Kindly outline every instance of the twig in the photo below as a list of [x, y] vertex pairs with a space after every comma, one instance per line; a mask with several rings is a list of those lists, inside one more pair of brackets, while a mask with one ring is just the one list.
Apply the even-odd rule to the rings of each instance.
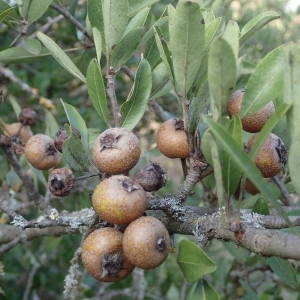
[[125, 65], [124, 64], [121, 68], [121, 72], [122, 70], [133, 82], [134, 80], [134, 72], [129, 68]]
[[22, 300], [26, 300], [29, 299], [30, 293], [32, 287], [33, 281], [33, 279], [36, 273], [40, 266], [36, 261], [34, 264], [34, 265], [29, 274], [27, 282], [26, 287]]
[[89, 35], [86, 29], [80, 22], [76, 20], [70, 12], [65, 8], [55, 3], [53, 3], [49, 6], [54, 9], [64, 16], [67, 19], [81, 31], [90, 41], [93, 41], [91, 37]]
[[113, 67], [109, 67], [109, 70], [107, 76], [107, 94], [110, 100], [111, 105], [113, 113], [114, 121], [114, 125], [115, 127], [119, 127], [120, 125], [120, 112], [119, 107], [116, 96], [115, 89], [116, 91], [115, 82], [115, 73]]
[[273, 182], [277, 185], [283, 197], [284, 198], [280, 198], [280, 199], [284, 205], [288, 206], [292, 203], [292, 199], [283, 181], [276, 175], [277, 176], [272, 177]]
[[187, 159], [183, 158], [181, 160], [181, 164], [184, 176], [184, 178], [186, 178], [188, 173], [188, 170], [186, 160]]
[[17, 237], [12, 240], [8, 243], [0, 247], [0, 257], [5, 253], [12, 249], [13, 248], [20, 242], [21, 242], [22, 238], [22, 235], [21, 235]]
[[145, 291], [146, 283], [144, 275], [144, 270], [139, 268], [135, 268], [133, 272], [133, 288], [135, 296], [134, 297], [135, 300], [143, 300], [145, 295]]
[[170, 117], [167, 112], [163, 110], [163, 109], [155, 100], [151, 100], [149, 103], [149, 104], [153, 111], [154, 111], [161, 121], [165, 121], [169, 119]]

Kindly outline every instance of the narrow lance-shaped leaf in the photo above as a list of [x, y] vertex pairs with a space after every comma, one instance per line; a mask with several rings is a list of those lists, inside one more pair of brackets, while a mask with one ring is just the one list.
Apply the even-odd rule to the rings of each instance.
[[261, 13], [255, 17], [250, 20], [242, 29], [241, 32], [240, 40], [241, 44], [243, 43], [259, 30], [264, 26], [273, 20], [274, 20], [280, 17], [280, 16], [277, 12], [273, 11], [267, 11]]
[[185, 278], [189, 282], [194, 282], [200, 279], [205, 275], [216, 271], [216, 264], [200, 247], [193, 242], [185, 238], [180, 241], [178, 248], [177, 262]]
[[146, 7], [150, 7], [153, 4], [159, 1], [160, 0], [128, 0], [129, 4], [129, 13], [128, 11], [129, 16], [133, 16], [134, 15], [139, 11]]
[[14, 7], [10, 7], [0, 12], [0, 23], [1, 23], [17, 9]]
[[151, 91], [152, 85], [151, 67], [146, 59], [142, 59], [138, 67], [134, 81], [134, 83], [127, 100], [121, 105], [122, 126], [130, 130], [134, 128], [140, 120], [144, 114]]
[[149, 7], [146, 7], [136, 14], [129, 22], [123, 34], [123, 37], [128, 33], [133, 30], [137, 28], [141, 28], [144, 27], [146, 21], [149, 13], [150, 9]]
[[215, 122], [207, 117], [204, 118], [204, 119], [209, 128], [220, 144], [222, 146], [223, 150], [227, 152], [231, 158], [245, 175], [247, 175], [247, 177], [261, 192], [264, 197], [270, 201], [287, 221], [286, 215], [282, 209], [273, 196], [273, 192], [267, 184], [266, 186], [264, 179], [261, 174], [248, 155], [242, 150], [238, 144], [230, 135], [224, 127], [220, 124]]
[[81, 140], [86, 151], [87, 151], [88, 147], [88, 131], [84, 120], [75, 108], [71, 105], [67, 103], [65, 103], [61, 98], [60, 100], [61, 102], [65, 111], [66, 115], [71, 126], [79, 131], [81, 136]]
[[92, 29], [93, 35], [93, 36], [96, 52], [97, 59], [99, 64], [100, 64], [102, 49], [102, 39], [100, 31], [95, 27]]
[[251, 76], [246, 86], [246, 91], [242, 101], [241, 114], [240, 112], [241, 117], [254, 113], [265, 106], [269, 102], [275, 100], [278, 96], [282, 94], [284, 74], [285, 48], [282, 46], [277, 48], [272, 51], [261, 60], [257, 66], [254, 73]]
[[115, 71], [118, 71], [128, 60], [134, 53], [136, 50], [138, 46], [143, 32], [143, 28], [136, 28], [126, 34], [114, 48], [112, 51], [111, 56], [111, 60], [110, 64], [113, 66]]
[[211, 98], [211, 110], [213, 114], [215, 121], [221, 116], [222, 112], [225, 112], [229, 96], [236, 82], [237, 70], [237, 65], [236, 58], [234, 52], [232, 48], [228, 43], [228, 42], [221, 38], [217, 38], [212, 44], [210, 48], [208, 60], [208, 77], [209, 87]]
[[202, 16], [199, 4], [190, 1], [180, 0], [177, 5], [175, 12], [171, 13], [169, 16], [170, 49], [172, 54], [172, 59], [175, 78], [175, 85], [177, 92], [186, 96], [195, 79], [201, 63], [201, 59], [204, 51], [205, 43], [205, 25], [201, 22]]
[[234, 21], [230, 20], [227, 24], [225, 30], [223, 34], [223, 38], [230, 44], [233, 50], [236, 57], [237, 58], [238, 58], [239, 48], [239, 35], [240, 33], [238, 24]]
[[43, 33], [38, 31], [37, 36], [39, 39], [49, 51], [58, 63], [75, 77], [79, 79], [84, 82], [86, 82], [86, 80], [84, 76], [74, 63], [69, 57], [53, 40]]
[[49, 6], [53, 1], [54, 0], [31, 0], [28, 10], [28, 14], [27, 19], [29, 22], [30, 23], [32, 23], [42, 17], [47, 10]]
[[218, 300], [221, 298], [220, 297], [216, 291], [215, 292], [214, 288], [209, 285], [206, 280], [203, 279], [198, 282], [194, 283], [191, 287], [187, 295], [187, 296], [186, 300]]
[[97, 112], [102, 120], [109, 126], [109, 114], [107, 101], [105, 89], [103, 80], [101, 72], [99, 65], [95, 59], [93, 59], [90, 63], [87, 70], [87, 79], [88, 93], [92, 103]]

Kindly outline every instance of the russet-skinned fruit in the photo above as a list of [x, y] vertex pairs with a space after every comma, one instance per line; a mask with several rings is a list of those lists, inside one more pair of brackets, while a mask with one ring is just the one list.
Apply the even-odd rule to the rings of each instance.
[[121, 280], [130, 274], [134, 267], [123, 254], [122, 245], [122, 233], [112, 228], [108, 227], [97, 229], [88, 235], [84, 241], [82, 247], [82, 258], [83, 264], [88, 273], [98, 280], [106, 282], [113, 282]]
[[20, 123], [22, 123], [24, 125], [29, 125], [29, 126], [33, 125], [37, 122], [38, 118], [38, 116], [36, 112], [30, 108], [23, 108], [20, 113], [18, 118]]
[[[267, 121], [272, 115], [275, 111], [275, 107], [273, 102], [269, 102], [269, 103], [264, 106], [264, 107], [253, 114], [246, 116], [245, 117], [241, 119], [243, 128], [245, 131], [253, 133], [259, 132]], [[243, 99], [245, 92], [246, 91], [242, 89], [234, 92], [231, 96], [228, 102], [227, 106], [227, 110], [228, 114], [230, 117], [236, 114], [240, 114]]]
[[50, 173], [48, 177], [48, 187], [51, 193], [57, 196], [65, 196], [69, 194], [72, 189], [74, 185], [74, 176], [72, 170], [69, 168], [61, 168], [57, 169], [53, 169]]
[[151, 216], [142, 216], [128, 225], [123, 236], [123, 250], [125, 255], [133, 265], [145, 269], [151, 269], [160, 265], [167, 257], [171, 248], [171, 243], [169, 233], [161, 221]]
[[170, 119], [164, 122], [160, 127], [157, 132], [156, 138], [157, 146], [161, 153], [170, 158], [185, 158], [189, 157], [189, 149], [188, 138], [186, 133], [184, 129], [184, 125], [182, 120], [175, 118], [174, 119]]
[[[272, 177], [276, 175], [281, 172], [287, 161], [287, 151], [282, 140], [277, 135], [270, 133], [259, 150], [255, 158], [255, 163], [258, 168], [261, 172], [264, 177], [267, 178]], [[247, 150], [250, 151], [257, 138], [257, 134], [251, 138], [247, 144]]]
[[60, 162], [60, 156], [54, 145], [54, 141], [48, 136], [43, 134], [36, 134], [30, 138], [27, 142], [25, 146], [25, 155], [27, 160], [34, 168], [42, 170], [47, 170], [58, 166]]
[[131, 222], [144, 214], [147, 204], [145, 192], [141, 186], [130, 178], [122, 175], [115, 175], [100, 182], [95, 189], [92, 196], [92, 204], [97, 214], [104, 220], [113, 224], [127, 224]]
[[23, 126], [21, 123], [17, 122], [16, 123], [6, 124], [4, 125], [3, 130], [4, 135], [8, 136], [9, 137], [19, 137], [20, 141], [22, 145], [25, 145], [28, 140], [33, 136], [33, 134], [29, 126]]
[[107, 174], [118, 174], [125, 173], [135, 166], [139, 159], [141, 151], [138, 138], [130, 131], [124, 128], [111, 128], [106, 130], [97, 137], [94, 144], [93, 149], [93, 159], [97, 166], [98, 166], [99, 170]]

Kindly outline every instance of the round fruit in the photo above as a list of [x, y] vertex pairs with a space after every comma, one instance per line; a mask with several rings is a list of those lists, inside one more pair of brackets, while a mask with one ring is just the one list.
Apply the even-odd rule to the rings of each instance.
[[141, 169], [137, 171], [133, 178], [134, 180], [142, 186], [144, 190], [150, 192], [158, 190], [162, 187], [163, 187], [166, 181], [166, 176], [164, 171], [159, 164], [154, 162], [150, 162], [150, 163], [146, 165]]
[[157, 219], [153, 217], [149, 216], [143, 216], [129, 224], [126, 229], [123, 236], [123, 250], [125, 255], [133, 265], [145, 269], [149, 269], [154, 268], [161, 264], [167, 257], [171, 247], [171, 243], [168, 231], [163, 224]]
[[122, 247], [122, 233], [112, 228], [101, 228], [94, 231], [84, 240], [82, 247], [82, 258], [83, 264], [88, 273], [100, 281], [111, 282], [118, 281], [124, 278], [131, 273], [134, 267], [123, 254]]
[[254, 184], [248, 179], [246, 179], [244, 187], [246, 189], [244, 190], [253, 195], [259, 194], [258, 193], [260, 192]]
[[144, 214], [147, 204], [145, 192], [141, 186], [130, 178], [122, 175], [115, 175], [102, 181], [95, 189], [92, 196], [92, 204], [97, 214], [104, 220], [110, 223], [117, 224], [127, 224], [131, 222]]
[[[243, 128], [245, 131], [255, 133], [255, 132], [259, 132], [264, 125], [267, 121], [272, 115], [275, 111], [275, 107], [273, 102], [269, 102], [269, 103], [264, 106], [264, 107], [253, 114], [246, 116], [245, 117], [241, 119]], [[245, 90], [241, 89], [234, 92], [231, 96], [227, 105], [227, 110], [228, 114], [230, 117], [236, 114], [239, 114], [241, 110], [242, 101], [244, 96]]]
[[[278, 174], [282, 170], [285, 165], [287, 161], [287, 151], [282, 140], [277, 135], [273, 134], [269, 134], [264, 143], [259, 150], [255, 158], [255, 163], [258, 168], [261, 172], [263, 176], [267, 178], [272, 177]], [[249, 141], [247, 145], [247, 150], [250, 151], [257, 138], [257, 133]]]
[[30, 108], [23, 108], [20, 113], [19, 116], [19, 122], [23, 124], [24, 125], [30, 125], [28, 126], [35, 124], [38, 118], [38, 116], [36, 112]]
[[20, 139], [21, 144], [25, 145], [28, 140], [33, 136], [33, 134], [31, 130], [28, 126], [24, 126], [20, 123], [12, 123], [10, 124], [5, 124], [3, 130], [3, 132], [6, 136], [11, 137], [19, 137]]
[[96, 164], [101, 171], [108, 174], [119, 174], [124, 173], [128, 171], [135, 166], [139, 159], [141, 152], [138, 138], [130, 131], [124, 128], [111, 128], [106, 130], [97, 137], [93, 147], [93, 159]]
[[170, 119], [164, 122], [160, 127], [157, 132], [156, 138], [157, 146], [161, 153], [170, 158], [185, 158], [189, 157], [189, 151], [188, 138], [186, 133], [184, 129], [183, 121], [179, 119], [173, 118], [175, 119]]
[[69, 193], [72, 189], [74, 185], [74, 176], [72, 170], [68, 168], [60, 168], [58, 169], [53, 169], [50, 173], [48, 179], [48, 187], [51, 193], [57, 196], [65, 196], [69, 194]]
[[60, 162], [60, 158], [59, 154], [54, 145], [54, 141], [48, 136], [43, 134], [36, 134], [30, 138], [27, 142], [25, 146], [25, 155], [27, 160], [34, 168], [42, 170], [47, 170], [51, 168], [56, 167]]

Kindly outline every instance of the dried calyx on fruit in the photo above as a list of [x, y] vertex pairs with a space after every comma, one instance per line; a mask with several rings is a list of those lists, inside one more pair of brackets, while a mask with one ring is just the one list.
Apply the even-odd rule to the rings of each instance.
[[87, 271], [87, 272], [100, 281], [111, 282], [121, 280], [131, 273], [134, 267], [123, 254], [122, 245], [122, 233], [112, 228], [101, 228], [94, 231], [84, 240], [82, 248], [82, 258], [83, 264]]
[[[281, 138], [274, 134], [269, 134], [268, 136], [259, 150], [255, 158], [255, 163], [258, 168], [261, 172], [263, 176], [267, 178], [272, 177], [276, 175], [281, 172], [287, 161], [287, 151]], [[257, 134], [251, 138], [247, 144], [247, 150], [250, 151], [257, 138]]]
[[[66, 129], [64, 128], [60, 128], [56, 134], [56, 136], [54, 142], [55, 147], [58, 151], [62, 153], [63, 151], [63, 144], [68, 137], [69, 137]], [[76, 129], [72, 127], [71, 129], [73, 134], [78, 137], [80, 138], [81, 137], [80, 132]]]
[[30, 138], [27, 142], [25, 146], [25, 155], [27, 160], [34, 168], [42, 170], [47, 170], [54, 167], [58, 166], [60, 162], [60, 156], [54, 145], [54, 141], [48, 136], [43, 134], [36, 134]]
[[103, 181], [98, 184], [93, 193], [92, 198], [93, 207], [98, 215], [104, 220], [113, 224], [127, 224], [143, 215], [147, 205], [145, 192], [141, 186], [130, 178], [122, 175], [116, 175], [103, 180]]
[[159, 164], [154, 162], [150, 162], [150, 163], [146, 165], [141, 169], [137, 171], [133, 178], [136, 182], [137, 182], [142, 186], [144, 190], [150, 192], [158, 190], [165, 185], [166, 179], [166, 174]]
[[33, 134], [31, 130], [28, 126], [25, 126], [20, 123], [16, 122], [17, 123], [5, 124], [3, 126], [3, 131], [4, 135], [5, 135], [12, 138], [12, 142], [15, 142], [19, 144], [25, 145], [28, 140], [33, 136]]
[[36, 112], [30, 108], [23, 108], [20, 113], [18, 119], [21, 124], [26, 125], [33, 125], [37, 122], [38, 118], [38, 116]]
[[157, 146], [161, 153], [170, 158], [185, 158], [189, 157], [189, 149], [188, 138], [186, 133], [184, 129], [184, 124], [182, 120], [175, 118], [174, 119], [170, 119], [164, 122], [160, 127], [157, 132], [156, 138]]
[[123, 236], [123, 250], [125, 255], [132, 264], [143, 269], [149, 269], [154, 268], [161, 264], [167, 257], [171, 248], [171, 243], [169, 234], [162, 222], [155, 218], [150, 216], [142, 216], [128, 225]]
[[[241, 119], [243, 128], [245, 131], [254, 133], [259, 132], [267, 121], [272, 115], [275, 111], [275, 107], [273, 102], [270, 102], [263, 107], [263, 108], [252, 114], [244, 117]], [[245, 89], [241, 89], [234, 92], [231, 96], [228, 102], [227, 107], [227, 112], [230, 117], [236, 114], [240, 114], [243, 98], [245, 93]]]
[[130, 131], [124, 128], [111, 128], [106, 130], [97, 137], [94, 144], [93, 149], [93, 159], [100, 171], [109, 174], [118, 174], [125, 173], [135, 166], [139, 159], [141, 152], [138, 138]]
[[60, 168], [58, 169], [53, 169], [50, 173], [48, 179], [48, 187], [51, 193], [57, 196], [65, 196], [69, 194], [72, 189], [74, 185], [74, 178], [75, 180], [72, 170], [69, 168]]

